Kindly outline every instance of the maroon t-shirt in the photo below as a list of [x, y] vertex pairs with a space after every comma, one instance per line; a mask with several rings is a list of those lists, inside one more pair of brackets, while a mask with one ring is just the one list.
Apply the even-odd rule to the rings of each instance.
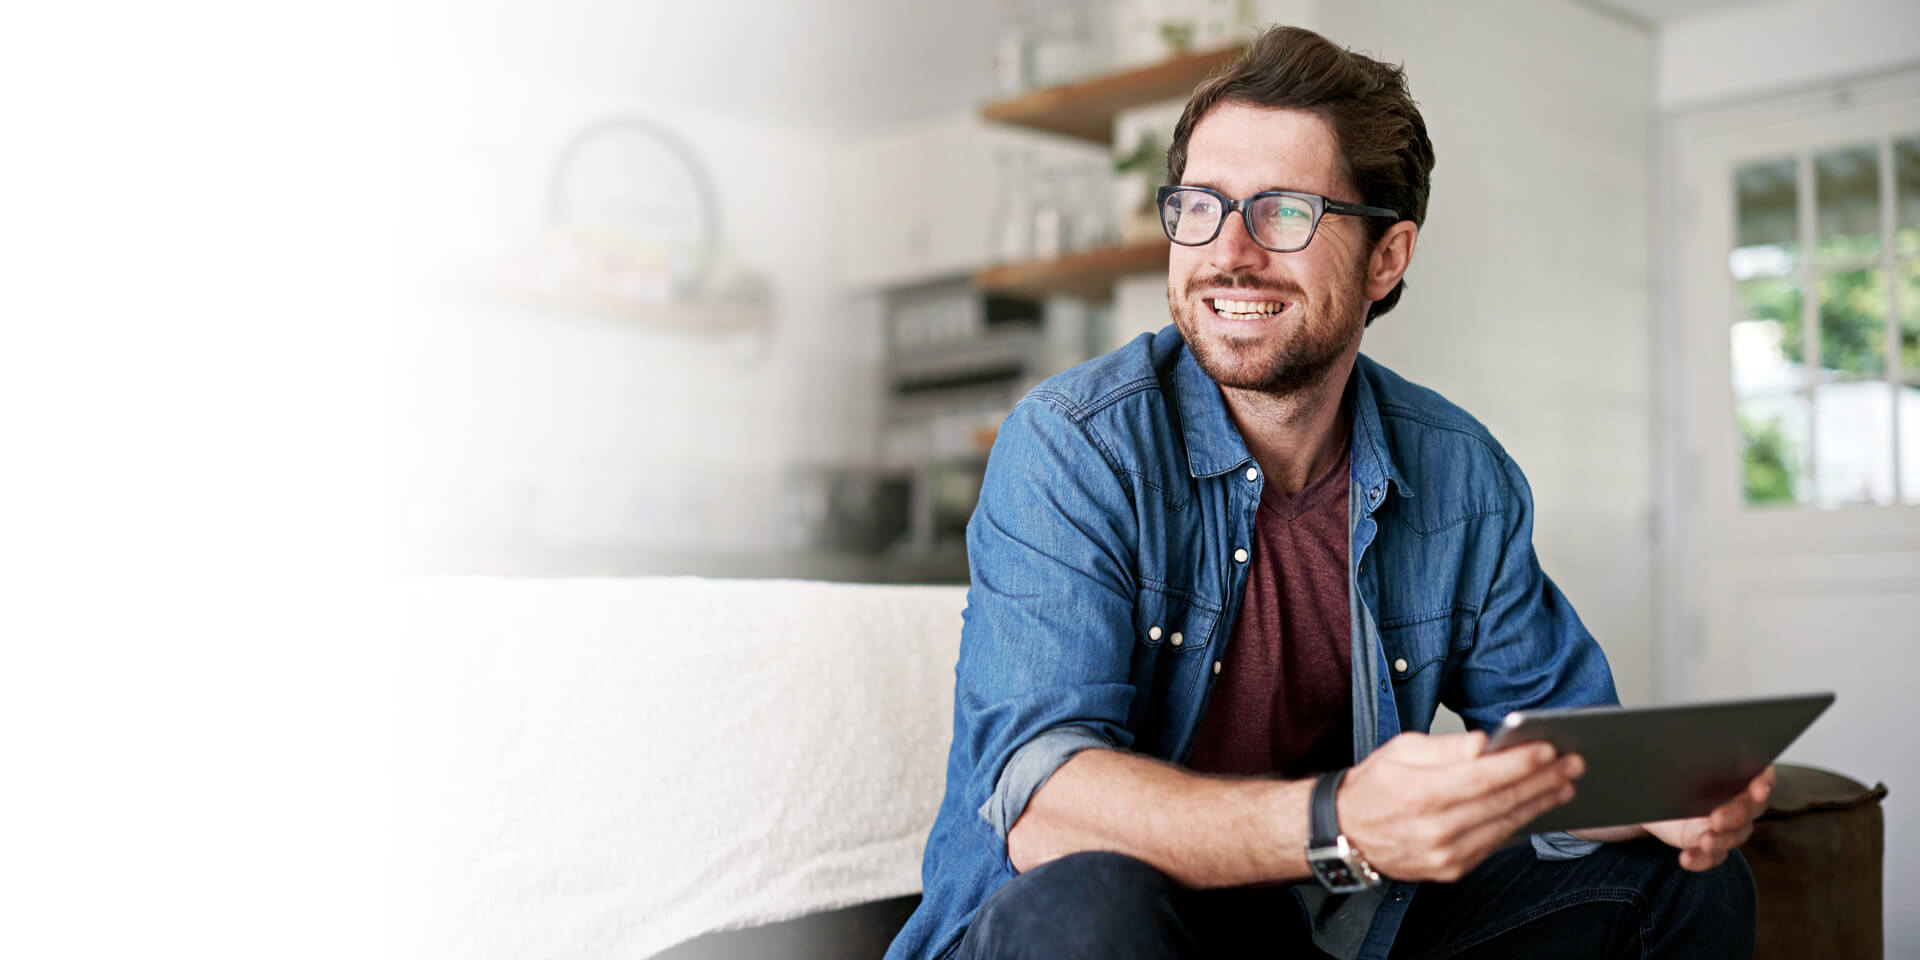
[[1348, 496], [1350, 450], [1344, 447], [1333, 467], [1291, 498], [1267, 484], [1255, 518], [1252, 566], [1232, 638], [1187, 766], [1198, 772], [1299, 778], [1352, 764], [1351, 640], [1347, 566], [1349, 557]]

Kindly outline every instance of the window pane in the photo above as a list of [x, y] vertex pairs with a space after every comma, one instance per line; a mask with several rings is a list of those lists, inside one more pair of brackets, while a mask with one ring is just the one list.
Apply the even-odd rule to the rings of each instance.
[[1902, 256], [1920, 254], [1920, 134], [1909, 138], [1895, 140], [1893, 146], [1896, 182], [1897, 210], [1897, 249]]
[[1735, 171], [1737, 240], [1727, 262], [1735, 285], [1737, 309], [1731, 340], [1734, 388], [1737, 395], [1790, 389], [1798, 383], [1798, 371], [1804, 363], [1804, 329], [1797, 238], [1798, 222], [1796, 161], [1791, 157], [1743, 166]]
[[1901, 362], [1905, 377], [1910, 380], [1920, 378], [1920, 258], [1901, 261], [1897, 269], [1898, 282], [1897, 291], [1899, 315]]
[[1814, 159], [1817, 251], [1821, 259], [1853, 259], [1877, 256], [1880, 250], [1881, 230], [1880, 212], [1879, 149], [1874, 143], [1817, 154]]
[[1823, 274], [1820, 278], [1820, 360], [1823, 369], [1869, 376], [1881, 375], [1884, 369], [1886, 298], [1884, 272], [1878, 268]]
[[1740, 433], [1745, 501], [1749, 504], [1804, 503], [1809, 498], [1805, 474], [1809, 420], [1806, 396], [1798, 393], [1773, 393], [1744, 396], [1736, 399], [1736, 413]]
[[[1763, 388], [1764, 384], [1757, 382], [1742, 387], [1742, 371], [1752, 373], [1761, 368], [1784, 373], [1795, 373], [1804, 365], [1805, 343], [1800, 282], [1796, 273], [1785, 276], [1762, 275], [1743, 280], [1736, 284], [1737, 314], [1734, 327], [1747, 329], [1746, 334], [1736, 331], [1734, 342], [1735, 391], [1740, 394]], [[1776, 370], [1776, 365], [1750, 353], [1743, 355], [1741, 350], [1756, 348], [1763, 344], [1768, 344], [1767, 353], [1779, 351], [1779, 361], [1791, 367], [1784, 370]], [[1763, 337], [1759, 332], [1762, 328], [1770, 330]]]
[[1735, 171], [1736, 201], [1736, 247], [1774, 246], [1795, 249], [1798, 239], [1798, 217], [1796, 161], [1788, 158], [1742, 166]]
[[1902, 386], [1899, 390], [1899, 453], [1903, 501], [1909, 504], [1920, 504], [1920, 390], [1912, 386]]
[[1814, 409], [1817, 435], [1815, 475], [1818, 487], [1817, 502], [1826, 507], [1848, 504], [1887, 504], [1893, 502], [1892, 475], [1892, 400], [1885, 382], [1831, 383], [1816, 387]]
[[[1737, 396], [1793, 390], [1803, 384], [1800, 349], [1786, 349], [1784, 325], [1771, 319], [1735, 322], [1730, 329], [1731, 371], [1734, 391]], [[1795, 338], [1793, 346], [1797, 348], [1800, 324], [1794, 323], [1791, 328]]]

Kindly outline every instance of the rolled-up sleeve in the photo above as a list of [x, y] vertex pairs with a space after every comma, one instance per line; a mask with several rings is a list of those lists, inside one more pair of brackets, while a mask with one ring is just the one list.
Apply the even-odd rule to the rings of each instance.
[[1126, 724], [1136, 691], [1130, 682], [1136, 515], [1129, 490], [1092, 435], [1062, 403], [1030, 395], [1006, 419], [991, 453], [978, 503], [966, 530], [971, 582], [956, 676], [955, 739], [949, 760], [948, 791], [966, 790], [963, 800], [992, 828], [1005, 858], [1005, 839], [1032, 797], [1068, 758], [1087, 748], [1129, 749], [1133, 737]]
[[[1492, 581], [1479, 615], [1473, 644], [1445, 699], [1471, 729], [1491, 731], [1501, 723], [1509, 711], [1524, 709], [1610, 705], [1619, 703], [1606, 656], [1562, 592], [1541, 569], [1532, 543], [1533, 505], [1530, 488], [1520, 468], [1509, 458], [1500, 458], [1507, 490], [1504, 535], [1498, 549]], [[1529, 837], [1537, 857], [1544, 860], [1565, 860], [1586, 856], [1602, 844], [1554, 831]]]
[[1033, 796], [1060, 766], [1079, 751], [1092, 748], [1110, 748], [1115, 745], [1088, 726], [1069, 724], [1046, 730], [1017, 749], [1001, 771], [992, 794], [979, 811], [1003, 842]]

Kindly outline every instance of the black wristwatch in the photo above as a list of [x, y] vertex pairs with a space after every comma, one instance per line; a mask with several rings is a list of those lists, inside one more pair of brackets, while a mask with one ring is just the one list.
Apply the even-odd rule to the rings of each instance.
[[1350, 843], [1339, 827], [1336, 800], [1338, 788], [1348, 769], [1343, 769], [1322, 774], [1315, 783], [1310, 799], [1310, 829], [1306, 855], [1307, 861], [1316, 878], [1330, 892], [1340, 894], [1359, 892], [1379, 886], [1383, 879]]

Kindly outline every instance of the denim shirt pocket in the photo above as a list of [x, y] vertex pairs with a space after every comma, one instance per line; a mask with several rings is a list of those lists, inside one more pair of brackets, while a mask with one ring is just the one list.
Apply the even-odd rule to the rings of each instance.
[[1392, 682], [1396, 709], [1403, 730], [1428, 731], [1448, 684], [1453, 657], [1470, 645], [1474, 612], [1459, 606], [1422, 615], [1398, 618], [1381, 623], [1381, 640], [1386, 655], [1388, 675]]
[[1218, 617], [1218, 608], [1185, 591], [1154, 582], [1143, 582], [1135, 609], [1135, 640], [1149, 650], [1168, 655], [1201, 656], [1209, 646]]
[[1216, 646], [1213, 636], [1220, 618], [1218, 607], [1186, 591], [1153, 581], [1142, 581], [1134, 615], [1130, 681], [1138, 692], [1129, 711], [1128, 727], [1136, 736], [1136, 749], [1167, 759], [1197, 723]]
[[1443, 610], [1435, 613], [1381, 622], [1380, 629], [1391, 680], [1397, 685], [1413, 678], [1429, 668], [1440, 669], [1452, 645], [1454, 610]]

